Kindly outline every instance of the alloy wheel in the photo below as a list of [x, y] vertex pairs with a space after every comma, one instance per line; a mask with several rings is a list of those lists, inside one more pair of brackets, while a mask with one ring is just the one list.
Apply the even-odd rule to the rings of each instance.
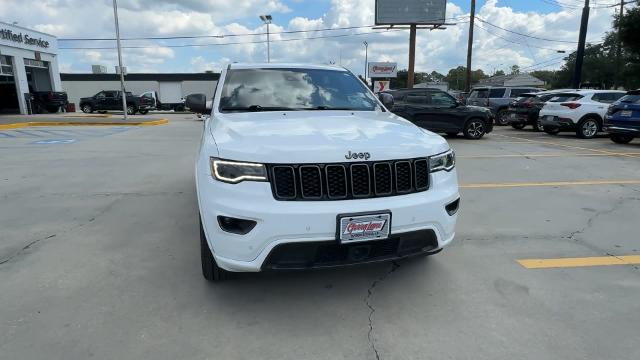
[[474, 138], [478, 138], [484, 135], [484, 125], [479, 121], [472, 121], [468, 126], [468, 131], [467, 131], [470, 136]]
[[596, 135], [598, 131], [598, 124], [593, 120], [586, 120], [582, 125], [582, 133], [584, 137], [589, 138], [590, 138]]

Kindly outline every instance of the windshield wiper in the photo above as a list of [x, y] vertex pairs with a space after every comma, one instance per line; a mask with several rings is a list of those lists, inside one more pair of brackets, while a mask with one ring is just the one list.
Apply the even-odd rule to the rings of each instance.
[[245, 107], [225, 107], [221, 108], [221, 111], [248, 111], [253, 112], [274, 111], [294, 111], [298, 109], [296, 109], [287, 107], [273, 106], [250, 105]]
[[334, 107], [323, 105], [318, 106], [313, 108], [305, 108], [300, 110], [352, 110], [350, 111], [360, 110], [358, 109], [346, 107]]

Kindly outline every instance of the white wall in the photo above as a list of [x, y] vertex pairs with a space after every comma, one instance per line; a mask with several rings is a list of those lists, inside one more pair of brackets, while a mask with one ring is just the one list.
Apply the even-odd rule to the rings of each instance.
[[211, 99], [213, 96], [214, 90], [217, 84], [217, 81], [183, 81], [182, 88], [183, 97], [186, 97], [187, 95], [201, 93], [206, 95], [207, 99]]
[[[120, 90], [120, 81], [63, 81], [61, 86], [63, 90], [67, 92], [69, 102], [75, 103], [78, 110], [80, 98], [93, 96], [100, 91], [105, 90]], [[198, 93], [202, 93], [206, 95], [208, 99], [212, 98], [217, 81], [205, 80], [207, 81], [182, 81], [182, 97], [192, 94]], [[126, 89], [134, 94], [139, 95], [145, 92], [150, 91], [160, 92], [160, 86], [158, 81], [125, 81], [125, 85]]]
[[[80, 98], [85, 97], [90, 97], [103, 90], [120, 90], [121, 86], [120, 81], [62, 81], [62, 89], [67, 92], [69, 102], [74, 103], [78, 111]], [[148, 91], [158, 91], [158, 82], [154, 81], [125, 81], [126, 90], [138, 95]]]

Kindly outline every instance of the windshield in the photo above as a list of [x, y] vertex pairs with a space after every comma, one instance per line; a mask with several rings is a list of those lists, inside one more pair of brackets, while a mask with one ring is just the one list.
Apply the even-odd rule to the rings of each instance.
[[378, 103], [361, 81], [349, 72], [336, 70], [306, 69], [275, 69], [240, 69], [228, 71], [221, 95], [219, 111], [224, 112], [266, 111], [289, 110], [348, 110], [373, 111], [378, 107]]

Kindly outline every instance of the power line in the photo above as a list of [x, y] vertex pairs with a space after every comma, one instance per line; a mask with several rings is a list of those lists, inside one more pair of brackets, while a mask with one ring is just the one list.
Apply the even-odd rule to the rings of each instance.
[[[259, 40], [257, 41], [231, 42], [223, 43], [192, 44], [166, 45], [151, 45], [147, 46], [143, 45], [139, 46], [122, 46], [122, 48], [135, 49], [156, 48], [160, 47], [173, 48], [196, 47], [222, 46], [231, 45], [259, 44], [266, 43], [266, 40]], [[318, 39], [331, 38], [335, 38], [373, 34], [378, 34], [391, 32], [406, 31], [406, 29], [392, 29], [390, 30], [365, 32], [357, 33], [311, 37], [296, 38], [288, 39], [281, 39], [271, 40], [271, 42], [282, 42], [297, 41]], [[115, 47], [60, 47], [59, 50], [110, 50], [115, 49]]]
[[577, 42], [578, 41], [573, 41], [554, 39], [545, 38], [527, 34], [519, 32], [504, 28], [489, 22], [481, 18], [477, 17], [476, 18], [481, 22], [493, 27], [515, 34], [522, 36], [539, 40], [547, 41], [551, 42], [566, 43], [576, 44]]
[[528, 46], [540, 49], [546, 50], [550, 50], [555, 52], [558, 51], [564, 51], [561, 49], [556, 49], [543, 47], [531, 45], [523, 44], [520, 42], [515, 41], [496, 34], [476, 24], [475, 26], [496, 37], [508, 42], [525, 46]]
[[[266, 32], [256, 32], [258, 33], [234, 34], [204, 35], [180, 36], [162, 36], [138, 37], [120, 38], [124, 41], [141, 40], [168, 40], [187, 39], [210, 38], [243, 37], [241, 36], [259, 36], [266, 35]], [[277, 32], [271, 32], [270, 35], [287, 34], [292, 34], [327, 31], [348, 30], [371, 28], [377, 25], [364, 25], [362, 26], [357, 26], [339, 27], [315, 29], [299, 30], [292, 30]], [[115, 41], [115, 38], [59, 38], [58, 41]], [[447, 18], [444, 20], [459, 20], [466, 19], [468, 16], [459, 16], [455, 17]]]

